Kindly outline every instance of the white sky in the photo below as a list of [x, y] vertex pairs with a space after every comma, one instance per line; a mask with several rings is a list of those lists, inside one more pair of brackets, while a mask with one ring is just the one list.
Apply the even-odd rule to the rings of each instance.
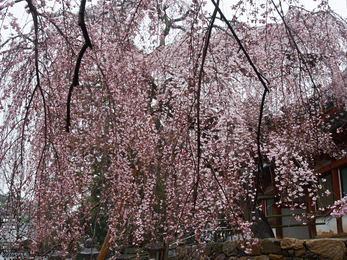
[[[347, 17], [347, 0], [328, 0], [328, 2], [332, 10], [339, 14], [341, 16], [346, 19]], [[233, 4], [235, 4], [240, 0], [219, 0], [221, 1], [220, 6], [221, 9], [229, 20], [229, 18], [231, 19], [235, 13], [235, 11], [230, 8]], [[292, 0], [294, 6], [295, 5], [303, 5], [305, 9], [311, 10], [315, 9], [322, 0]], [[213, 8], [214, 6], [211, 0], [207, 0], [207, 8], [213, 12]], [[254, 3], [259, 6], [262, 3], [267, 2], [264, 0], [253, 0]], [[279, 4], [279, 0], [274, 0], [275, 4]], [[282, 8], [285, 8], [285, 4], [284, 3]], [[291, 0], [286, 0], [287, 3]], [[284, 1], [282, 0], [281, 0], [283, 4]], [[299, 4], [296, 3], [299, 2]]]
[[[20, 24], [24, 24], [31, 20], [31, 16], [26, 13], [25, 10], [26, 3], [24, 1], [15, 4], [11, 10], [18, 19]], [[347, 0], [328, 0], [329, 4], [334, 11], [347, 20]], [[236, 12], [229, 7], [236, 3], [240, 0], [221, 0], [220, 6], [224, 13], [228, 18], [232, 18], [235, 13]], [[322, 0], [291, 0], [294, 2], [298, 2], [303, 5], [304, 5], [306, 9], [311, 10], [315, 8]], [[2, 26], [0, 23], [1, 41], [2, 43], [8, 36], [8, 32], [3, 29], [3, 25], [10, 23], [8, 17]], [[214, 7], [210, 0], [206, 0], [207, 4], [206, 7], [212, 14]], [[265, 1], [263, 0], [252, 0], [257, 5], [259, 5]], [[88, 1], [90, 5], [97, 0]], [[78, 5], [79, 0], [75, 0], [76, 4]], [[277, 4], [279, 0], [273, 0]], [[250, 0], [244, 0], [247, 2]], [[287, 0], [285, 1], [291, 1]]]

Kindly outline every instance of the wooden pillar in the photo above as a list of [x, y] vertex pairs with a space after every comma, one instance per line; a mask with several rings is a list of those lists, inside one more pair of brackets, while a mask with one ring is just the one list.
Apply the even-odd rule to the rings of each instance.
[[[309, 221], [309, 234], [311, 239], [317, 237], [316, 225], [310, 225], [310, 223], [314, 224], [315, 222], [315, 220], [314, 219]], [[312, 198], [308, 196], [308, 212], [314, 212], [316, 209], [314, 205], [313, 204], [312, 206], [313, 202]]]
[[[111, 236], [111, 229], [109, 228], [106, 236], [102, 247], [101, 249], [97, 260], [104, 260], [107, 254], [109, 245], [109, 241]], [[122, 211], [127, 198], [128, 193], [128, 189], [123, 195], [121, 202], [121, 204], [118, 209], [117, 211], [117, 215], [119, 216], [120, 219], [120, 214]], [[136, 174], [138, 165], [140, 163], [136, 163], [136, 168], [135, 166], [132, 170], [132, 177], [134, 178]]]
[[163, 245], [163, 255], [162, 259], [164, 260], [168, 260], [169, 246], [169, 242], [167, 241], [168, 242], [164, 242]]
[[[334, 201], [341, 199], [340, 183], [339, 178], [338, 172], [338, 168], [334, 168], [333, 170], [332, 168], [332, 175], [333, 195]], [[342, 234], [343, 232], [342, 224], [342, 220], [343, 219], [340, 218], [336, 219], [337, 223], [337, 230], [338, 234]]]
[[332, 169], [332, 177], [333, 193], [334, 201], [341, 199], [340, 193], [341, 195], [340, 189], [340, 185], [338, 173], [338, 169], [336, 168], [334, 169]]
[[[276, 238], [283, 238], [283, 228], [281, 227], [276, 227]], [[281, 209], [281, 207], [276, 205], [274, 205], [274, 214], [276, 215], [280, 215], [282, 214]], [[276, 226], [278, 226], [282, 225], [282, 217], [276, 217], [275, 223], [276, 221]]]

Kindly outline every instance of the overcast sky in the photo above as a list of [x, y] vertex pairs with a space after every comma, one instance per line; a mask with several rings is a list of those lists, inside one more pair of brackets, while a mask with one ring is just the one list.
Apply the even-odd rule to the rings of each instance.
[[[330, 7], [337, 13], [344, 18], [347, 18], [347, 0], [328, 0]], [[221, 0], [220, 7], [228, 19], [231, 19], [235, 14], [235, 10], [231, 10], [230, 6], [231, 7], [234, 3], [235, 4], [240, 0]], [[304, 5], [304, 9], [312, 10], [316, 8], [322, 1], [323, 0], [295, 0], [292, 2], [300, 2], [300, 5]], [[207, 9], [212, 11], [209, 12], [212, 13], [214, 8], [213, 9], [214, 6], [211, 0], [207, 0]], [[264, 0], [253, 0], [254, 3], [259, 6], [262, 3], [267, 2]], [[277, 4], [280, 0], [275, 0], [273, 1]], [[284, 3], [283, 6], [285, 12], [286, 7]], [[283, 0], [281, 1], [284, 2]], [[242, 17], [241, 20], [243, 19]]]
[[[343, 17], [343, 18], [347, 18], [347, 0], [328, 0], [329, 4], [333, 10]], [[24, 10], [26, 5], [24, 2], [25, 1], [15, 4], [11, 11], [13, 11], [16, 17], [20, 18], [20, 21], [25, 23], [27, 18], [31, 18]], [[221, 0], [220, 8], [224, 11], [227, 17], [231, 17], [236, 13], [230, 7], [234, 4], [240, 0]], [[299, 0], [300, 4], [305, 5], [305, 8], [311, 10], [315, 8], [323, 0]], [[207, 8], [213, 12], [213, 5], [211, 0], [206, 0], [207, 4], [206, 8]], [[265, 0], [253, 0], [257, 5], [261, 4]], [[97, 0], [93, 0], [89, 2], [91, 4]], [[279, 0], [274, 0], [275, 3], [278, 3]], [[76, 4], [80, 0], [75, 0]], [[293, 2], [299, 1], [298, 0], [294, 0]], [[3, 30], [0, 32], [3, 33]]]

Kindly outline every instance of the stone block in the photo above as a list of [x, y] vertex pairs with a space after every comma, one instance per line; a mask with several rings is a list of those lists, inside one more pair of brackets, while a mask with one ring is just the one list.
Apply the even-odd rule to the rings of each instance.
[[269, 254], [269, 259], [274, 260], [286, 260], [286, 257], [282, 256], [283, 255], [273, 254]]
[[223, 243], [222, 252], [227, 256], [236, 256], [237, 254], [237, 247], [235, 241], [227, 241]]
[[308, 251], [307, 250], [305, 257], [305, 259], [310, 260], [320, 260], [320, 257], [312, 252]]
[[248, 255], [244, 252], [238, 249], [237, 252], [237, 257], [241, 257], [246, 256]]
[[306, 249], [304, 248], [300, 248], [302, 249], [296, 249], [295, 252], [295, 256], [298, 257], [304, 257], [306, 254]]
[[226, 255], [222, 253], [223, 254], [219, 254], [215, 259], [216, 260], [226, 260]]
[[293, 238], [285, 238], [281, 240], [280, 244], [282, 249], [299, 249], [304, 248], [304, 241], [302, 240], [297, 239]]
[[223, 243], [222, 243], [216, 242], [218, 243], [213, 243], [212, 246], [212, 252], [216, 252], [216, 253], [220, 254], [222, 253]]
[[[254, 256], [255, 255], [261, 255], [261, 251], [260, 246], [259, 244], [255, 244], [257, 245], [252, 245], [251, 250], [252, 248], [252, 251], [250, 255]], [[237, 244], [237, 249], [245, 254], [245, 250], [248, 248], [242, 248], [242, 243], [239, 241]], [[238, 257], [240, 255], [239, 251], [238, 253]]]
[[281, 251], [283, 256], [288, 257], [289, 256], [289, 252], [287, 251], [290, 251], [286, 249], [282, 249], [282, 251]]
[[210, 260], [214, 260], [220, 255], [218, 253], [214, 252], [212, 252], [211, 256], [209, 258]]
[[316, 240], [312, 240], [306, 241], [306, 245], [308, 250], [317, 255], [326, 258], [337, 260], [343, 260], [343, 258], [346, 252], [346, 245], [342, 242], [338, 240], [334, 239], [318, 239]]
[[261, 256], [256, 256], [252, 257], [252, 260], [269, 260], [270, 259], [268, 255], [259, 255]]
[[204, 251], [204, 255], [209, 256], [211, 256], [212, 252], [212, 243], [207, 243], [205, 246]]
[[263, 239], [260, 243], [261, 252], [264, 254], [281, 254], [281, 249], [280, 244], [278, 240], [273, 238], [265, 238], [267, 239]]

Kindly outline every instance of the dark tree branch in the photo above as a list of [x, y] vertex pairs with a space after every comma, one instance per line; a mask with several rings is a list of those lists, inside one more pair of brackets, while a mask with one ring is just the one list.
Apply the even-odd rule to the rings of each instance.
[[[218, 6], [214, 0], [211, 0], [213, 4], [214, 4], [220, 15], [222, 19], [223, 20], [224, 20], [232, 34], [236, 40], [241, 50], [242, 50], [246, 57], [249, 63], [253, 69], [257, 76], [259, 80], [262, 84], [264, 88], [265, 88], [267, 92], [269, 91], [267, 85], [269, 83], [262, 74], [258, 71], [250, 57], [234, 30], [230, 23], [226, 18], [223, 13]], [[266, 80], [266, 84], [265, 82]]]
[[293, 45], [299, 56], [300, 60], [302, 60], [306, 70], [307, 70], [308, 73], [311, 81], [313, 85], [314, 91], [316, 91], [319, 95], [319, 91], [315, 83], [311, 72], [308, 66], [307, 65], [308, 62], [306, 60], [304, 56], [300, 50], [295, 40], [291, 29], [287, 23], [284, 18], [284, 15], [280, 12], [278, 8], [275, 4], [273, 0], [271, 0], [271, 1], [275, 8], [277, 12], [281, 18], [286, 29], [288, 35]]
[[194, 211], [195, 209], [199, 184], [200, 178], [200, 173], [201, 151], [201, 134], [200, 113], [200, 106], [201, 88], [203, 76], [204, 71], [203, 71], [208, 49], [210, 39], [213, 26], [217, 13], [217, 9], [219, 2], [219, 0], [217, 0], [217, 5], [212, 16], [211, 22], [208, 29], [203, 50], [202, 60], [200, 68], [198, 81], [197, 98], [197, 112], [196, 110], [197, 116], [197, 166], [196, 164], [197, 170], [197, 176], [194, 191], [193, 197], [194, 201]]
[[16, 35], [18, 36], [10, 37], [4, 42], [0, 45], [0, 49], [4, 47], [8, 42], [17, 38], [21, 37], [21, 35]]
[[172, 25], [171, 28], [175, 29], [179, 29], [185, 32], [186, 30], [183, 26], [177, 25]]
[[158, 17], [160, 18], [160, 19], [165, 21], [165, 28], [162, 33], [163, 37], [163, 39], [161, 39], [159, 47], [165, 45], [165, 38], [169, 33], [171, 29], [181, 29], [182, 31], [186, 31], [184, 27], [177, 25], [174, 24], [177, 22], [178, 22], [182, 21], [188, 17], [189, 13], [194, 13], [194, 11], [190, 9], [183, 15], [181, 17], [174, 19], [169, 18], [166, 12], [166, 9], [168, 8], [164, 8], [164, 15]]
[[189, 14], [190, 13], [194, 13], [194, 10], [190, 9], [184, 14], [184, 15], [179, 18], [173, 19], [173, 22], [177, 22], [185, 20]]
[[260, 110], [259, 120], [258, 120], [257, 139], [257, 151], [259, 163], [258, 164], [258, 170], [256, 178], [256, 182], [255, 193], [254, 203], [252, 209], [252, 211], [255, 211], [257, 198], [258, 198], [258, 192], [260, 184], [260, 177], [263, 173], [264, 172], [262, 156], [261, 155], [260, 145], [261, 139], [260, 141], [261, 130], [262, 118], [264, 109], [265, 101], [266, 94], [268, 90], [264, 89]]
[[[39, 60], [38, 45], [38, 13], [36, 7], [33, 5], [32, 0], [27, 0], [28, 6], [33, 18], [35, 34], [34, 44], [35, 58], [35, 70], [36, 82], [36, 86], [32, 94], [31, 98], [27, 107], [23, 125], [22, 133], [24, 139], [24, 131], [25, 125], [27, 121], [31, 104], [36, 91], [39, 90], [42, 98], [43, 104], [44, 114], [45, 136], [45, 141], [44, 150], [45, 150], [47, 143], [47, 131], [48, 133], [47, 126], [47, 118], [46, 103], [45, 98], [40, 82]], [[40, 159], [39, 165], [38, 168], [40, 165], [41, 161]], [[23, 145], [22, 148], [23, 150]]]
[[78, 55], [75, 68], [73, 77], [73, 81], [69, 88], [67, 103], [67, 108], [66, 127], [66, 132], [70, 132], [71, 120], [71, 107], [70, 109], [72, 93], [74, 88], [74, 87], [79, 85], [79, 71], [84, 53], [85, 53], [88, 47], [92, 48], [92, 46], [87, 30], [84, 19], [86, 0], [81, 0], [81, 6], [80, 4], [79, 14], [78, 25], [81, 27], [85, 41]]
[[[36, 92], [39, 90], [43, 101], [44, 115], [44, 124], [45, 128], [44, 137], [44, 142], [43, 152], [41, 153], [41, 157], [37, 166], [37, 169], [39, 169], [43, 160], [44, 154], [47, 144], [47, 119], [46, 104], [44, 95], [40, 83], [39, 61], [38, 48], [38, 15], [36, 7], [33, 5], [32, 0], [27, 0], [28, 7], [33, 19], [35, 33], [34, 46], [35, 59], [34, 61], [35, 67], [36, 85], [30, 97], [28, 104], [25, 108], [25, 112], [21, 134], [20, 151], [20, 164], [23, 165], [24, 151], [25, 131], [25, 127], [28, 121], [30, 108], [34, 98]], [[13, 191], [15, 172], [19, 164], [15, 161], [10, 183], [10, 187], [9, 190], [12, 197]], [[17, 201], [21, 201], [20, 193], [16, 192], [17, 194]], [[19, 190], [21, 190], [22, 182], [20, 182]]]
[[88, 47], [92, 48], [92, 46], [87, 30], [84, 17], [85, 10], [86, 0], [81, 0], [81, 3], [79, 11], [78, 25], [81, 27], [85, 41], [85, 44], [87, 44], [87, 48]]
[[223, 13], [215, 2], [214, 0], [211, 0], [213, 4], [214, 4], [220, 15], [222, 19], [223, 20], [224, 20], [232, 34], [236, 40], [238, 44], [240, 49], [242, 50], [246, 57], [249, 63], [253, 69], [264, 88], [264, 92], [262, 98], [261, 106], [260, 109], [260, 113], [258, 121], [257, 138], [257, 144], [258, 166], [258, 172], [256, 178], [256, 182], [255, 193], [256, 193], [253, 206], [253, 210], [255, 210], [257, 198], [258, 188], [259, 190], [260, 177], [264, 171], [263, 166], [262, 158], [260, 148], [261, 145], [260, 140], [261, 130], [262, 118], [264, 109], [266, 93], [270, 91], [269, 90], [267, 84], [270, 84], [269, 83], [265, 77], [258, 71], [244, 47], [233, 28], [230, 23], [226, 18]]

